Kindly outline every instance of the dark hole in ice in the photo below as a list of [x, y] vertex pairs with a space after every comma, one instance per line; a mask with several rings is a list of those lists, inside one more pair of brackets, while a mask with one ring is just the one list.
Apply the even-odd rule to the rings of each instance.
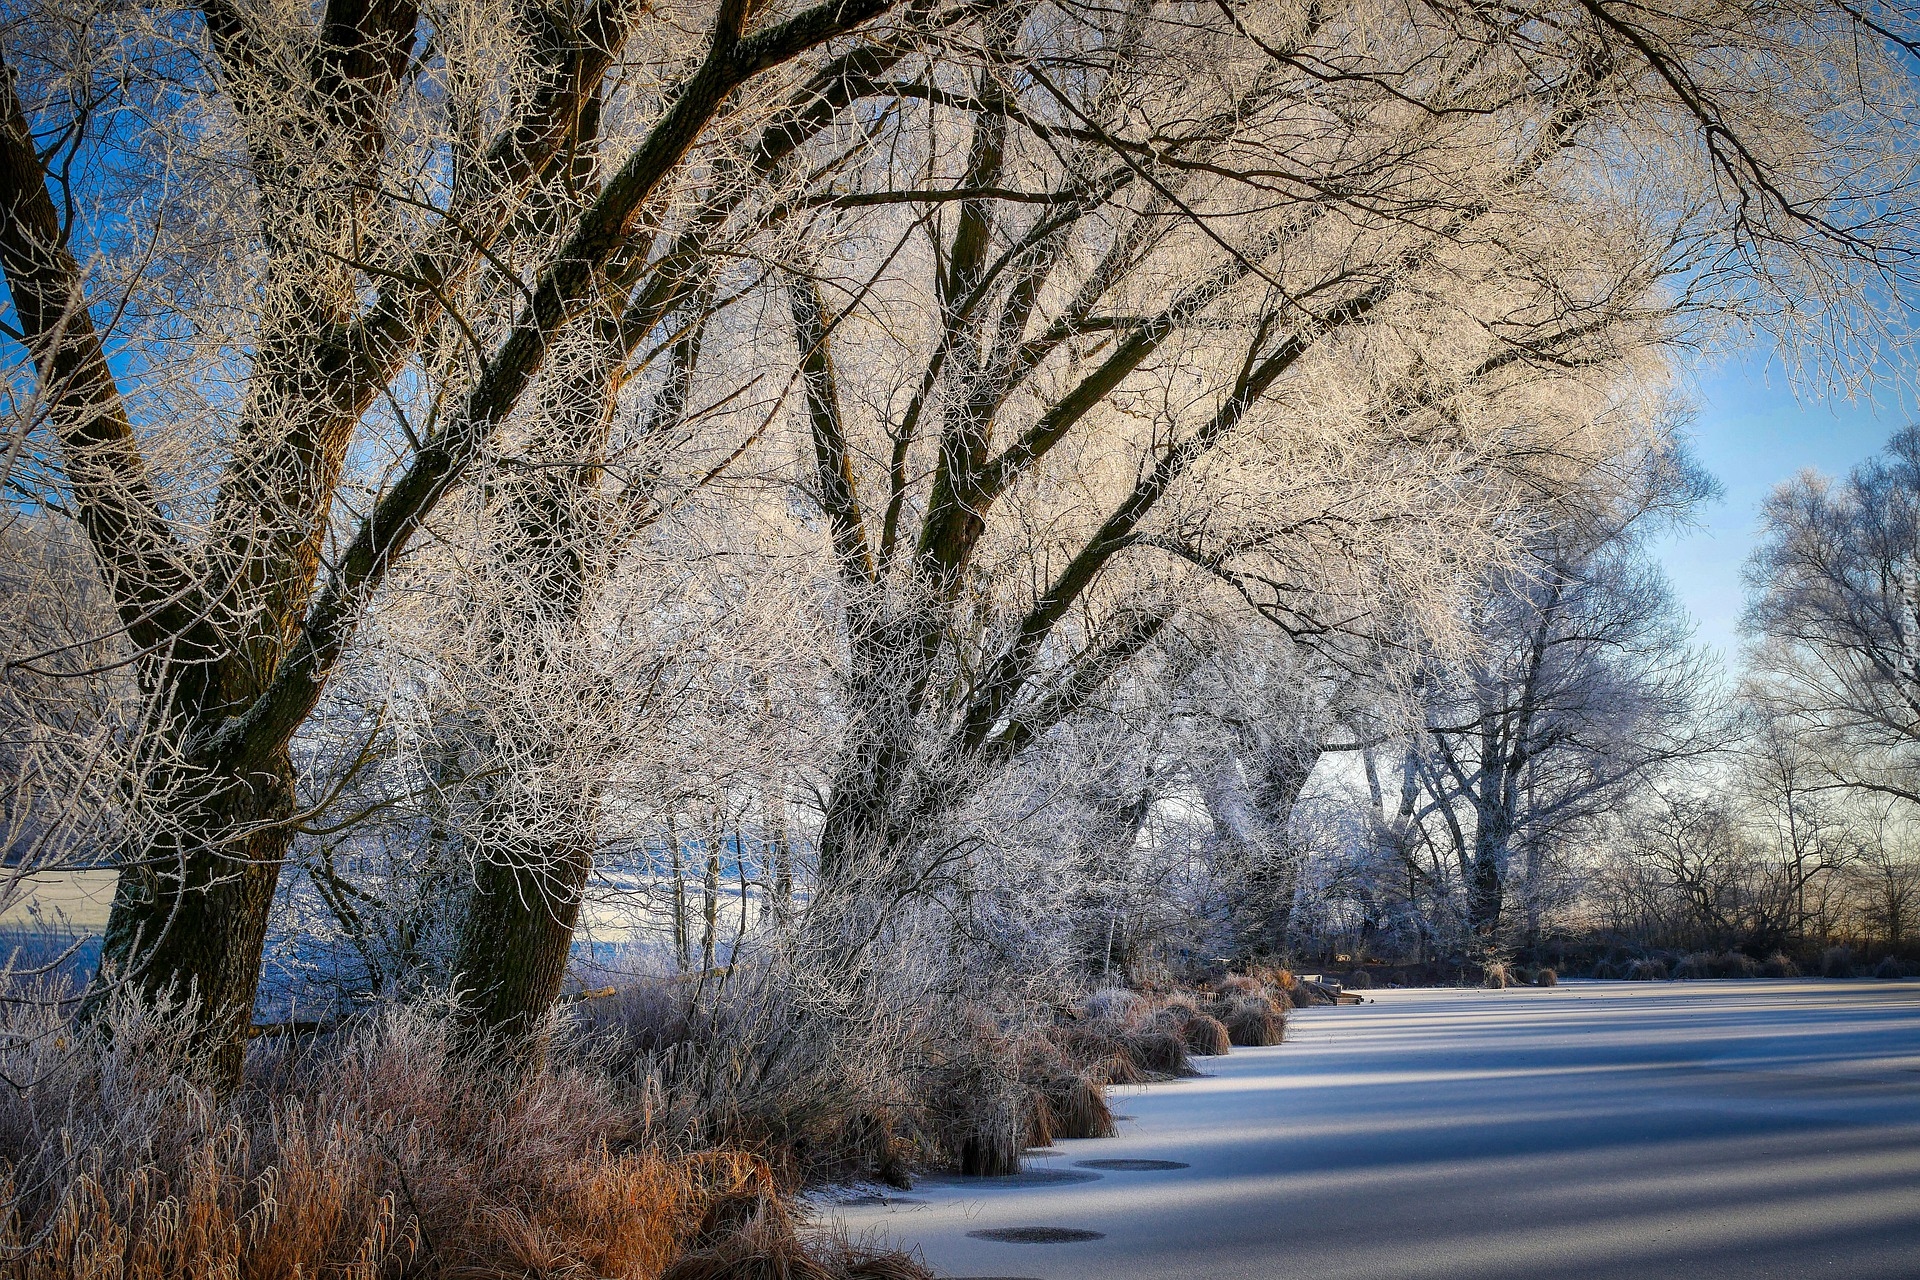
[[1057, 1243], [1086, 1241], [1104, 1238], [1104, 1233], [1081, 1229], [1050, 1227], [1013, 1227], [971, 1231], [966, 1234], [971, 1238], [1011, 1243]]
[[847, 1205], [863, 1207], [901, 1205], [922, 1205], [928, 1203], [923, 1199], [906, 1196], [871, 1194], [866, 1194], [847, 1198], [840, 1202]]
[[1182, 1169], [1190, 1167], [1186, 1162], [1154, 1159], [1095, 1159], [1074, 1162], [1077, 1167], [1102, 1170], [1125, 1171], [1160, 1171]]

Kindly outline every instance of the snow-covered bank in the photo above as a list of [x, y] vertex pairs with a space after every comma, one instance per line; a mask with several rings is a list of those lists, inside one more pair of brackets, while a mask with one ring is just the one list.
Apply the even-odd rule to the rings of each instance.
[[[1920, 983], [1806, 982], [1574, 983], [1555, 989], [1377, 991], [1375, 1004], [1300, 1012], [1287, 1045], [1200, 1061], [1209, 1077], [1114, 1091], [1120, 1138], [1062, 1143], [1029, 1163], [1035, 1172], [1099, 1173], [1094, 1180], [1022, 1178], [1014, 1185], [932, 1180], [908, 1194], [917, 1204], [844, 1206], [836, 1212], [848, 1226], [919, 1246], [940, 1275], [1126, 1280], [1137, 1277], [1609, 1280], [1920, 1276]], [[1097, 1239], [1013, 1244], [973, 1234], [1025, 1228], [1100, 1233]], [[1077, 1161], [1177, 1161], [1181, 1168], [1082, 1170]]]

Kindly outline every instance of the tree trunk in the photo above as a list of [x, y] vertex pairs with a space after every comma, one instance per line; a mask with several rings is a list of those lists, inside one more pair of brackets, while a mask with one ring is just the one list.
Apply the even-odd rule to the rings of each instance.
[[161, 816], [161, 832], [120, 873], [104, 936], [100, 975], [90, 987], [83, 1012], [89, 1018], [104, 1012], [112, 990], [124, 980], [148, 998], [193, 998], [207, 1054], [204, 1066], [212, 1083], [224, 1088], [238, 1085], [260, 976], [262, 952], [277, 880], [291, 840], [294, 786], [292, 765], [283, 745], [264, 766], [239, 777], [215, 772], [192, 779]]
[[720, 837], [718, 825], [707, 834], [707, 852], [702, 901], [703, 932], [702, 939], [702, 971], [710, 971], [716, 967], [716, 938], [718, 923], [718, 910], [720, 863], [718, 844]]
[[[521, 465], [508, 469], [497, 484], [500, 522], [490, 565], [493, 591], [489, 663], [501, 670], [562, 671], [574, 647], [588, 646], [588, 609], [608, 571], [615, 531], [609, 499], [602, 492], [608, 438], [624, 355], [615, 313], [601, 305], [579, 318], [550, 355], [535, 422]], [[496, 1038], [503, 1055], [539, 1060], [541, 1028], [560, 991], [571, 952], [572, 935], [591, 868], [598, 802], [577, 773], [573, 745], [542, 738], [542, 707], [524, 716], [534, 735], [505, 756], [545, 763], [503, 782], [498, 822], [482, 822], [475, 842], [473, 892], [462, 924], [455, 973], [472, 991], [461, 1017], [476, 1032]], [[544, 839], [526, 834], [556, 827], [562, 834]], [[531, 822], [517, 822], [511, 809], [522, 804]], [[582, 159], [578, 179], [590, 182], [591, 164]], [[544, 647], [542, 636], [558, 637], [558, 654]], [[596, 131], [582, 128], [589, 144]]]
[[474, 869], [474, 888], [461, 930], [454, 968], [457, 983], [474, 983], [465, 991], [460, 1020], [474, 1033], [494, 1037], [490, 1046], [504, 1057], [537, 1062], [544, 1047], [540, 1035], [545, 1017], [559, 997], [571, 953], [571, 944], [592, 861], [584, 843], [571, 842], [528, 851], [531, 856], [477, 860]]
[[1268, 848], [1255, 873], [1255, 884], [1267, 906], [1265, 924], [1255, 940], [1264, 954], [1281, 957], [1290, 951], [1294, 907], [1300, 880], [1300, 857], [1289, 836], [1292, 813], [1318, 761], [1318, 750], [1298, 755], [1283, 752], [1268, 761], [1253, 798], [1266, 830]]
[[1524, 869], [1525, 949], [1531, 960], [1538, 961], [1543, 940], [1544, 918], [1543, 888], [1544, 874], [1544, 852], [1538, 839], [1524, 841]]
[[1491, 940], [1497, 932], [1501, 921], [1504, 895], [1502, 868], [1507, 833], [1497, 815], [1489, 815], [1483, 809], [1475, 836], [1469, 888], [1469, 924], [1473, 933], [1482, 940]]
[[[819, 842], [819, 882], [823, 891], [846, 886], [862, 869], [870, 874], [884, 869], [883, 862], [897, 851], [901, 836], [893, 814], [899, 805], [910, 748], [896, 734], [880, 730], [852, 740], [832, 784]], [[876, 709], [868, 714], [876, 718], [887, 713]]]
[[1294, 901], [1298, 888], [1300, 868], [1287, 836], [1292, 810], [1318, 756], [1275, 752], [1275, 758], [1264, 761], [1254, 784], [1248, 788], [1241, 761], [1229, 759], [1207, 788], [1205, 802], [1215, 825], [1216, 840], [1232, 847], [1245, 867], [1240, 876], [1243, 889], [1236, 904], [1235, 949], [1240, 959], [1265, 958], [1285, 954], [1290, 944]]
[[670, 808], [667, 815], [667, 826], [671, 860], [671, 872], [673, 888], [672, 915], [677, 967], [683, 972], [688, 968], [690, 952], [690, 939], [685, 868], [682, 848], [677, 829], [677, 813]]
[[792, 850], [786, 815], [787, 803], [784, 776], [777, 778], [764, 797], [769, 831], [769, 842], [772, 866], [771, 907], [775, 921], [783, 923], [788, 920], [792, 912], [793, 884]]

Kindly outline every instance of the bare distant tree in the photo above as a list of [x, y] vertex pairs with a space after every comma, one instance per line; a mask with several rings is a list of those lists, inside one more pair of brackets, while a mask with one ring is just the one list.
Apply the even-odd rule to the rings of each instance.
[[[1740, 948], [1759, 954], [1830, 937], [1831, 895], [1859, 850], [1857, 830], [1839, 805], [1803, 794], [1746, 790], [1739, 781], [1710, 771], [1680, 778], [1625, 810], [1613, 861], [1595, 891], [1615, 932], [1646, 945], [1687, 948]], [[1795, 844], [1783, 845], [1775, 821], [1788, 806], [1795, 808]]]
[[1920, 804], [1920, 427], [1897, 431], [1880, 456], [1863, 464], [1842, 481], [1807, 473], [1778, 488], [1762, 509], [1762, 542], [1746, 569], [1752, 598], [1743, 624], [1757, 642], [1750, 653], [1751, 695], [1817, 753], [1810, 765], [1826, 784]]
[[1920, 928], [1920, 847], [1916, 846], [1912, 821], [1906, 812], [1896, 812], [1897, 801], [1878, 805], [1857, 828], [1861, 833], [1858, 851], [1848, 876], [1861, 901], [1864, 932], [1898, 951], [1910, 943]]
[[1674, 763], [1720, 746], [1706, 711], [1708, 675], [1663, 575], [1646, 553], [1647, 539], [1704, 497], [1711, 485], [1684, 457], [1659, 449], [1638, 453], [1614, 493], [1597, 492], [1588, 511], [1575, 510], [1540, 535], [1532, 562], [1495, 580], [1477, 613], [1486, 645], [1476, 662], [1428, 681], [1427, 776], [1434, 799], [1459, 812], [1446, 814], [1465, 895], [1464, 919], [1471, 934], [1491, 944], [1516, 899], [1525, 913], [1524, 941], [1536, 944], [1549, 869], [1564, 862], [1596, 822]]

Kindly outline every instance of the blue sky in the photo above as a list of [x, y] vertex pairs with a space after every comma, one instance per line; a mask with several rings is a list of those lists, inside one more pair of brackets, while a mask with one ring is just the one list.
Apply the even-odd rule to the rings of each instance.
[[1894, 429], [1920, 418], [1913, 391], [1916, 355], [1912, 351], [1883, 360], [1871, 385], [1854, 398], [1790, 377], [1769, 349], [1730, 358], [1701, 376], [1693, 393], [1699, 412], [1693, 428], [1696, 455], [1724, 486], [1725, 496], [1697, 514], [1697, 526], [1662, 540], [1657, 547], [1680, 600], [1697, 621], [1699, 641], [1721, 652], [1731, 670], [1738, 667], [1738, 622], [1742, 607], [1741, 569], [1753, 545], [1759, 506], [1774, 486], [1807, 468], [1840, 475], [1877, 451]]

